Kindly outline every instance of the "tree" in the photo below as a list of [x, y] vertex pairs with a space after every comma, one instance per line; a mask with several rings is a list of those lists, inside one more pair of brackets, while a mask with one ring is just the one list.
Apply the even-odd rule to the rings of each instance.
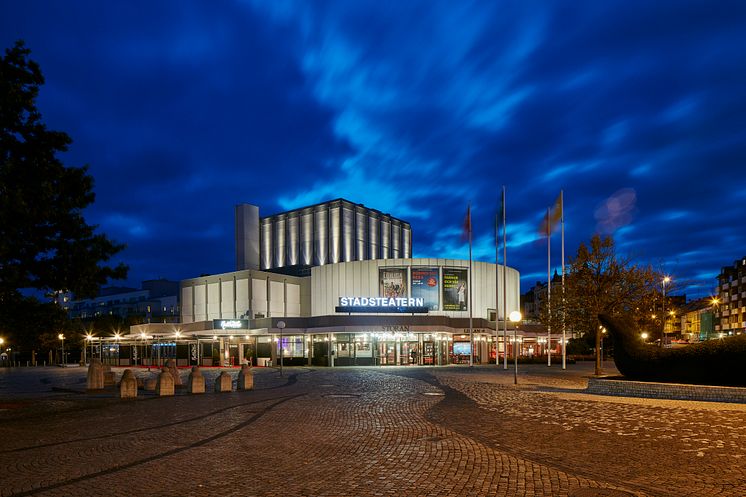
[[127, 267], [122, 264], [112, 267], [103, 264], [125, 247], [96, 232], [96, 227], [86, 224], [82, 211], [94, 201], [93, 180], [86, 167], [66, 167], [56, 156], [66, 150], [71, 141], [67, 133], [47, 130], [36, 107], [36, 97], [44, 80], [38, 65], [29, 59], [30, 50], [19, 41], [0, 58], [0, 318], [6, 318], [0, 325], [7, 332], [18, 332], [25, 327], [16, 320], [9, 320], [19, 302], [29, 303], [24, 295], [28, 290], [46, 293], [69, 291], [80, 297], [93, 297], [109, 279], [126, 278]]
[[647, 309], [657, 294], [657, 286], [661, 280], [661, 274], [649, 266], [635, 264], [628, 258], [618, 256], [615, 251], [614, 240], [610, 237], [603, 238], [594, 234], [588, 247], [583, 243], [579, 246], [576, 256], [570, 259], [567, 269], [564, 299], [552, 292], [553, 319], [552, 326], [561, 326], [562, 318], [566, 327], [594, 338], [596, 353], [596, 375], [601, 373], [600, 353], [601, 337], [598, 315], [602, 313], [614, 316], [626, 314], [639, 319], [639, 309]]

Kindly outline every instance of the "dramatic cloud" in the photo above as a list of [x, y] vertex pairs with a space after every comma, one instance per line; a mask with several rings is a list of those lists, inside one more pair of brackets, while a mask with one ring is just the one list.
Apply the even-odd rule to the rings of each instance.
[[[24, 38], [47, 78], [38, 103], [50, 128], [67, 131], [75, 141], [65, 160], [72, 164], [89, 164], [96, 179], [97, 202], [86, 216], [128, 247], [120, 258], [132, 266], [130, 284], [152, 277], [183, 278], [233, 269], [233, 205], [244, 201], [260, 206], [262, 215], [340, 197], [365, 204], [412, 222], [415, 256], [469, 257], [459, 234], [467, 202], [472, 202], [476, 258], [494, 261], [494, 221], [502, 185], [507, 186], [508, 262], [523, 274], [524, 287], [546, 277], [546, 242], [539, 239], [538, 227], [547, 208], [564, 189], [567, 255], [596, 232], [613, 234], [622, 252], [659, 266], [687, 285], [690, 296], [711, 293], [719, 268], [744, 255], [746, 233], [741, 227], [746, 180], [742, 172], [746, 153], [746, 5], [741, 2], [437, 2], [310, 2], [127, 2], [5, 2], [0, 8], [0, 43], [5, 47]], [[559, 236], [553, 236], [553, 266], [559, 266]]]

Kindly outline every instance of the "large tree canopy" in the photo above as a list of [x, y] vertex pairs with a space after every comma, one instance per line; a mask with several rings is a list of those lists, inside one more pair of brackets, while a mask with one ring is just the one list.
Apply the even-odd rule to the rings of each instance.
[[[617, 316], [625, 314], [636, 320], [649, 313], [640, 310], [651, 308], [651, 304], [658, 294], [658, 286], [663, 276], [651, 267], [635, 264], [629, 259], [618, 255], [612, 238], [593, 235], [589, 245], [581, 243], [574, 258], [571, 258], [567, 268], [565, 291], [553, 291], [551, 297], [551, 325], [554, 330], [561, 329], [564, 321], [566, 328], [594, 338], [596, 348], [596, 373], [600, 372], [600, 339], [598, 314]], [[543, 322], [548, 322], [547, 304], [545, 300], [542, 311]]]
[[48, 130], [41, 120], [41, 115], [36, 107], [36, 97], [44, 80], [38, 65], [29, 59], [30, 51], [18, 41], [0, 60], [0, 308], [0, 317], [12, 313], [12, 306], [19, 302], [24, 288], [45, 292], [69, 291], [80, 297], [94, 296], [107, 280], [125, 278], [127, 269], [122, 263], [114, 267], [102, 264], [124, 248], [96, 231], [96, 227], [86, 224], [82, 211], [94, 201], [93, 180], [86, 168], [65, 166], [56, 155], [65, 151], [72, 140], [63, 132]]

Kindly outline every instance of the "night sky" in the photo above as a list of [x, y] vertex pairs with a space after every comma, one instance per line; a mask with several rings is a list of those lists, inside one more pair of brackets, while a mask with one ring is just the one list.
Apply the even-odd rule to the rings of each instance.
[[[669, 273], [690, 298], [712, 294], [719, 270], [746, 254], [746, 2], [587, 1], [583, 2], [483, 1], [196, 2], [0, 1], [0, 44], [3, 50], [23, 38], [47, 78], [37, 103], [49, 128], [67, 132], [74, 142], [62, 160], [69, 165], [89, 164], [97, 196], [85, 218], [127, 248], [117, 258], [131, 266], [127, 285], [138, 287], [141, 280], [160, 277], [179, 279], [234, 270], [234, 204], [259, 204], [261, 216], [341, 197], [385, 212], [412, 223], [414, 256], [468, 259], [468, 248], [460, 236], [468, 201], [472, 202], [475, 260], [495, 261], [494, 220], [502, 184], [507, 187], [508, 263], [520, 271], [524, 290], [547, 276], [546, 242], [537, 231], [543, 215], [563, 188], [565, 194], [566, 252], [569, 257], [596, 232], [614, 235], [619, 252]], [[560, 267], [560, 236], [552, 235], [552, 267]]]

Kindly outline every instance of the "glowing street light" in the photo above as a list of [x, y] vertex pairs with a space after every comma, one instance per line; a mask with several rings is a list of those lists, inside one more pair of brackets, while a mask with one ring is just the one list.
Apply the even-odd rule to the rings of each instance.
[[665, 337], [666, 314], [665, 310], [666, 298], [666, 286], [671, 280], [670, 276], [665, 276], [662, 281], [662, 293], [663, 297], [662, 312], [662, 332], [660, 345], [661, 349], [664, 345]]
[[649, 336], [647, 332], [643, 332], [642, 334], [641, 332], [641, 337], [643, 340], [647, 340], [648, 336]]
[[512, 311], [509, 315], [509, 319], [514, 325], [514, 351], [513, 349], [514, 357], [514, 384], [517, 384], [517, 375], [518, 365], [517, 358], [518, 354], [517, 352], [518, 342], [517, 337], [518, 323], [521, 321], [522, 317], [521, 313], [518, 311]]
[[277, 326], [280, 331], [280, 368], [280, 375], [283, 376], [283, 362], [284, 356], [283, 335], [283, 331], [287, 324], [283, 321], [278, 321]]
[[93, 340], [93, 336], [91, 333], [87, 333], [86, 336], [86, 340], [88, 341], [90, 348], [90, 359], [92, 362], [93, 356], [93, 346], [92, 342]]
[[61, 347], [62, 363], [63, 367], [66, 363], [66, 361], [64, 355], [64, 334], [60, 333], [57, 338], [61, 340]]

